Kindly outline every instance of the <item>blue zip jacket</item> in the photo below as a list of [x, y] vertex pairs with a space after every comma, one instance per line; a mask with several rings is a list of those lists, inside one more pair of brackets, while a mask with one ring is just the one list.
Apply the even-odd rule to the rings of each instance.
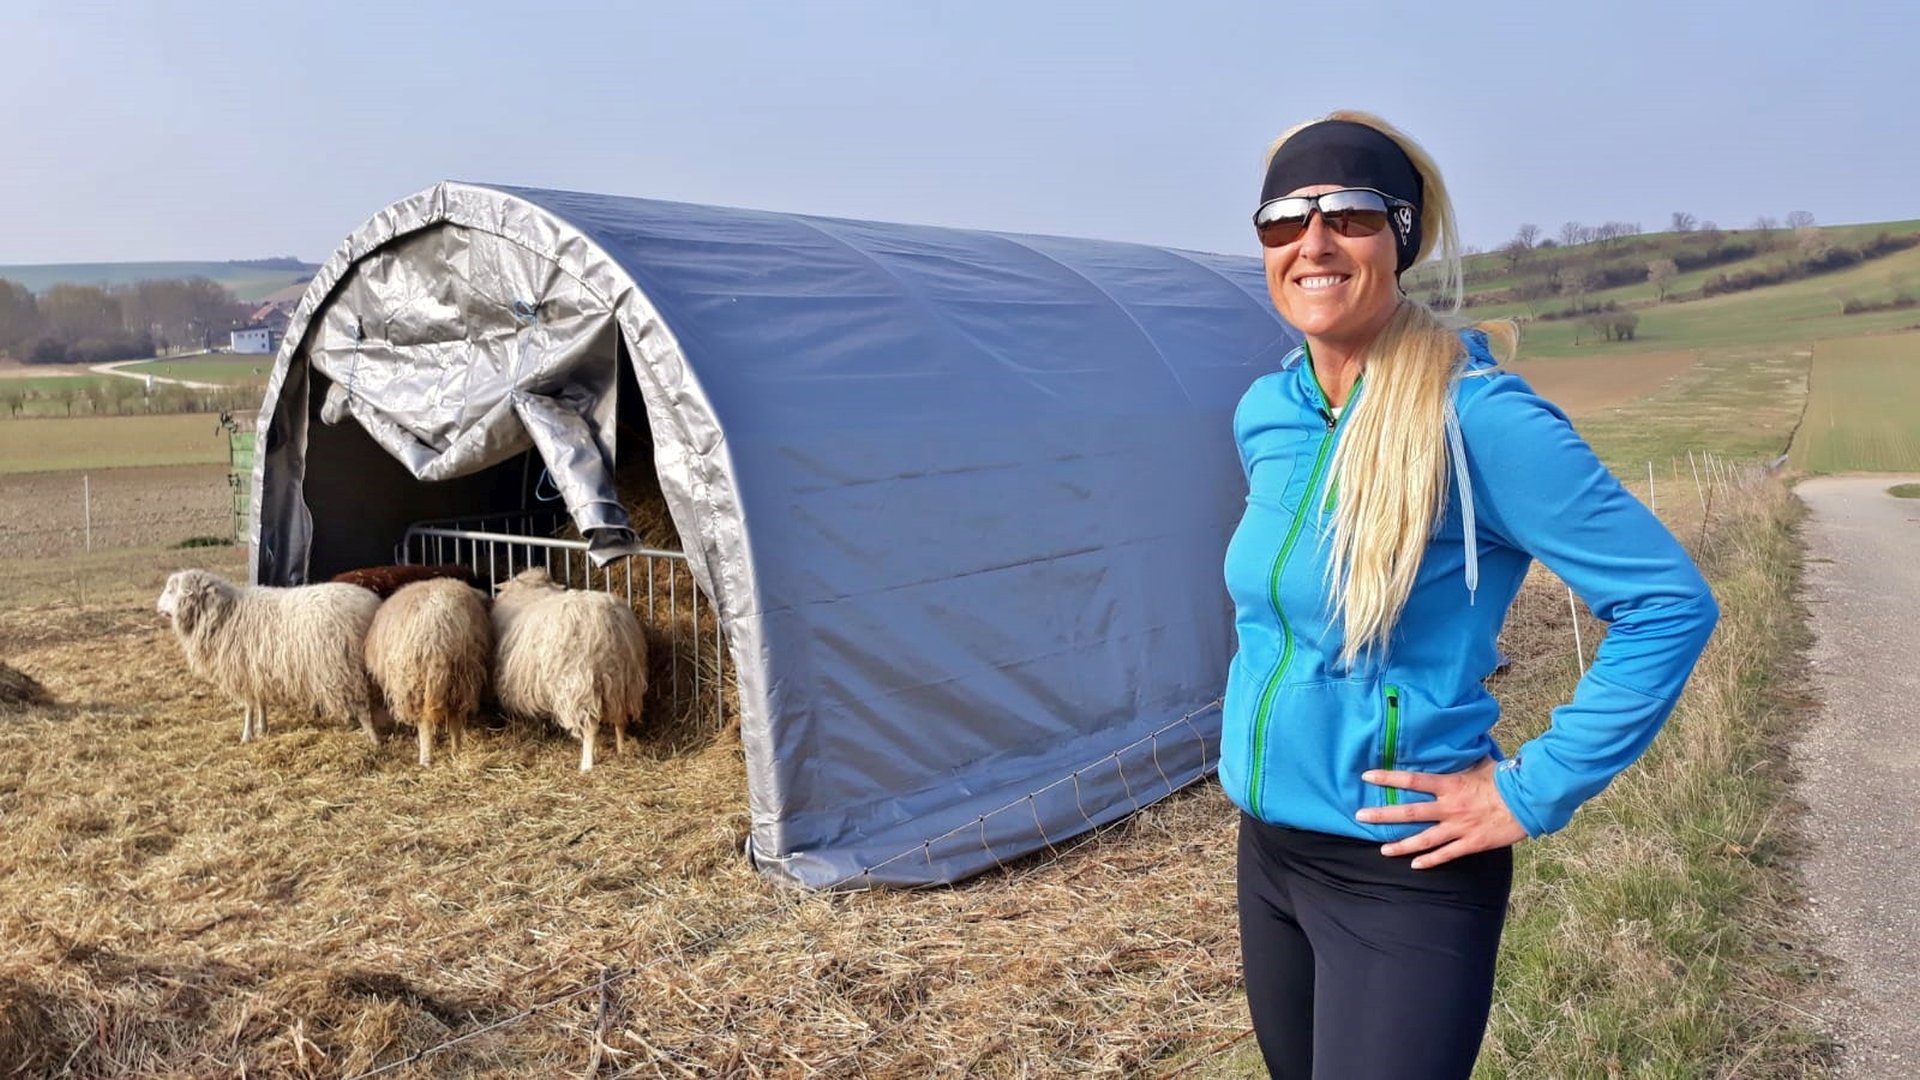
[[[1333, 516], [1326, 494], [1332, 454], [1345, 426], [1332, 421], [1303, 346], [1249, 388], [1235, 412], [1234, 432], [1249, 485], [1246, 510], [1228, 548], [1224, 575], [1236, 609], [1238, 644], [1226, 687], [1219, 775], [1228, 796], [1256, 818], [1274, 824], [1381, 841], [1412, 836], [1430, 824], [1372, 825], [1354, 820], [1359, 808], [1432, 796], [1364, 784], [1359, 775], [1372, 767], [1452, 774], [1492, 756], [1499, 792], [1530, 836], [1555, 831], [1643, 752], [1673, 707], [1718, 618], [1718, 607], [1685, 550], [1664, 526], [1604, 468], [1561, 411], [1512, 373], [1497, 369], [1481, 333], [1462, 333], [1469, 360], [1454, 397], [1458, 425], [1447, 432], [1454, 455], [1444, 516], [1427, 549], [1389, 646], [1347, 669], [1338, 658], [1344, 638], [1325, 585]], [[1549, 729], [1507, 758], [1490, 734], [1500, 709], [1481, 681], [1496, 667], [1496, 638], [1533, 557], [1562, 577], [1610, 629], [1570, 702], [1554, 710]], [[1463, 452], [1468, 484], [1457, 476]]]

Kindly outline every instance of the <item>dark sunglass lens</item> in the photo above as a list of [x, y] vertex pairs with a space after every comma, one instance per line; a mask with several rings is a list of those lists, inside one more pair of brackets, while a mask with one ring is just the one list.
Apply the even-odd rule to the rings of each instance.
[[1259, 238], [1264, 247], [1282, 247], [1297, 241], [1305, 231], [1305, 223], [1302, 219], [1288, 218], [1269, 222], [1258, 227]]
[[1348, 237], [1362, 237], [1375, 235], [1384, 229], [1387, 223], [1387, 212], [1383, 209], [1338, 209], [1324, 212], [1327, 224], [1340, 235]]

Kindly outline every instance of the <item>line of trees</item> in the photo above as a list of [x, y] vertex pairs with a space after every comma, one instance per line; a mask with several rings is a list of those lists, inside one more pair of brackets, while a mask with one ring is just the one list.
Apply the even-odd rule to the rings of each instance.
[[[1668, 300], [1679, 274], [1708, 269], [1784, 249], [1787, 266], [1766, 272], [1776, 280], [1830, 269], [1855, 254], [1855, 248], [1835, 251], [1828, 235], [1815, 228], [1813, 214], [1799, 209], [1786, 215], [1787, 232], [1778, 219], [1762, 216], [1747, 230], [1722, 231], [1717, 224], [1687, 211], [1674, 211], [1669, 222], [1671, 235], [1658, 241], [1627, 242], [1643, 233], [1638, 223], [1613, 221], [1591, 226], [1574, 221], [1564, 222], [1554, 237], [1534, 223], [1523, 223], [1499, 250], [1500, 259], [1468, 275], [1466, 305], [1524, 302], [1532, 316], [1547, 319], [1581, 318], [1604, 310], [1589, 294], [1645, 281], [1654, 288], [1657, 302]], [[1723, 291], [1744, 287], [1745, 273], [1713, 278], [1713, 288]], [[1475, 293], [1475, 284], [1492, 284], [1494, 279], [1512, 279], [1502, 287]], [[1862, 248], [1857, 257], [1872, 257], [1885, 251]]]
[[152, 280], [108, 288], [70, 283], [55, 284], [39, 295], [19, 284], [0, 277], [0, 351], [28, 363], [100, 362], [157, 355], [175, 347], [207, 348], [224, 340], [231, 329], [247, 320], [251, 310], [225, 286], [205, 278]]
[[258, 408], [263, 387], [254, 383], [239, 383], [212, 388], [187, 387], [176, 384], [159, 384], [149, 392], [140, 380], [116, 377], [79, 377], [49, 380], [49, 385], [30, 390], [20, 379], [0, 379], [0, 419], [42, 416], [63, 416], [201, 413]]

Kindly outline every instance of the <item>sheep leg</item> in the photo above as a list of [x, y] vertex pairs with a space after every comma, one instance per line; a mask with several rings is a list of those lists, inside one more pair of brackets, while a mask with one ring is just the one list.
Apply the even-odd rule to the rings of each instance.
[[354, 709], [349, 718], [350, 722], [357, 719], [362, 731], [375, 746], [381, 746], [383, 731], [392, 729], [393, 718], [383, 697], [375, 694], [355, 703], [359, 706]]
[[254, 736], [254, 705], [250, 702], [243, 702], [243, 726], [241, 740], [243, 744], [252, 740]]
[[587, 719], [581, 725], [582, 753], [579, 769], [583, 773], [592, 770], [594, 763], [594, 748], [597, 737], [598, 725], [597, 719]]
[[464, 737], [467, 720], [465, 714], [456, 713], [447, 716], [448, 739], [449, 751], [455, 753], [461, 752], [464, 744]]
[[432, 747], [435, 727], [434, 709], [430, 704], [422, 713], [417, 724], [418, 760], [422, 767], [432, 766]]
[[613, 723], [614, 741], [614, 753], [616, 757], [624, 756], [624, 740], [626, 725], [626, 717], [616, 717]]

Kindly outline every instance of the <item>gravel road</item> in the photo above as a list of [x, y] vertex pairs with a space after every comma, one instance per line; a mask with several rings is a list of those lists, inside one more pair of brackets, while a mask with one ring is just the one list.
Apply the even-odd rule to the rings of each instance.
[[1796, 488], [1811, 512], [1805, 533], [1809, 558], [1804, 590], [1817, 640], [1812, 651], [1813, 678], [1824, 705], [1795, 750], [1811, 852], [1804, 861], [1814, 926], [1839, 964], [1844, 992], [1825, 1004], [1824, 1018], [1845, 1047], [1842, 1080], [1909, 1080], [1920, 1075], [1920, 789], [1914, 778], [1920, 773], [1920, 501], [1887, 496], [1888, 487], [1920, 477], [1819, 477]]

